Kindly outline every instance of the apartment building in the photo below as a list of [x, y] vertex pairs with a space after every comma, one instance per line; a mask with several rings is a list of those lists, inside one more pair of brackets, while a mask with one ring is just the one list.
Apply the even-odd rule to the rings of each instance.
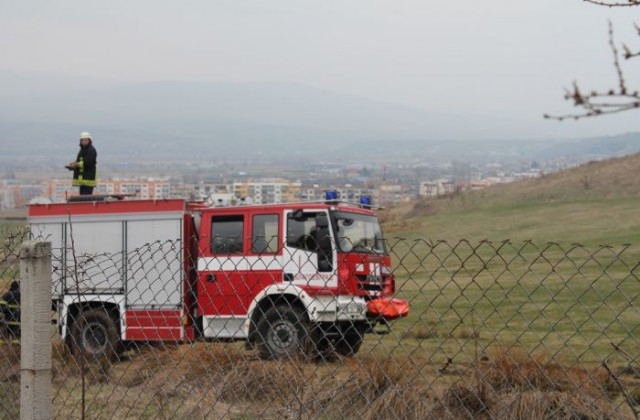
[[3, 181], [0, 185], [0, 209], [5, 209], [22, 208], [33, 199], [41, 195], [42, 187], [40, 184], [30, 184]]
[[380, 205], [387, 205], [396, 204], [409, 201], [413, 198], [408, 186], [398, 183], [383, 183], [378, 186], [374, 195], [374, 202]]
[[341, 187], [337, 187], [333, 186], [329, 187], [322, 187], [316, 184], [315, 185], [303, 187], [300, 195], [301, 201], [308, 202], [319, 201], [323, 201], [325, 197], [325, 191], [329, 189], [337, 191], [338, 197], [340, 201], [349, 202], [358, 202], [361, 196], [372, 196], [375, 192], [368, 188], [357, 187], [347, 184]]
[[424, 181], [420, 183], [418, 195], [421, 197], [435, 197], [453, 193], [455, 190], [455, 185], [452, 181], [445, 179], [440, 179], [435, 181]]
[[[109, 180], [105, 181], [101, 180], [98, 185], [94, 190], [94, 194], [135, 194], [135, 196], [144, 199], [152, 199], [169, 198], [171, 195], [171, 186], [168, 180]], [[51, 180], [44, 182], [43, 195], [54, 202], [63, 201], [67, 195], [77, 195], [77, 188], [74, 188], [69, 180]]]
[[301, 183], [288, 181], [283, 179], [276, 179], [272, 180], [234, 182], [231, 187], [231, 192], [235, 197], [247, 199], [255, 204], [262, 204], [285, 203], [300, 201]]

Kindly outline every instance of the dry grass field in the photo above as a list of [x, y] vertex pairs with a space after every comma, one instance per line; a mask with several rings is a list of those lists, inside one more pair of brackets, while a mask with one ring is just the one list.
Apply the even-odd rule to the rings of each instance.
[[[254, 418], [348, 419], [481, 418], [508, 419], [515, 417], [524, 419], [557, 418], [618, 418], [631, 414], [617, 408], [611, 403], [620, 393], [605, 370], [563, 366], [542, 356], [531, 356], [526, 351], [514, 349], [490, 352], [463, 369], [453, 366], [432, 370], [418, 357], [385, 357], [365, 356], [324, 363], [312, 363], [304, 360], [260, 361], [234, 344], [198, 343], [191, 345], [149, 347], [127, 354], [119, 363], [88, 363], [84, 369], [85, 418], [107, 419], [116, 418], [157, 418], [164, 419], [180, 417], [249, 419]], [[62, 344], [54, 345], [53, 373], [54, 411], [59, 418], [80, 418], [83, 397], [79, 361], [68, 353]], [[18, 407], [17, 388], [10, 385], [18, 380], [17, 370], [8, 369], [0, 379], [0, 407]], [[0, 350], [0, 358], [18, 363], [15, 350], [9, 354], [5, 348]]]

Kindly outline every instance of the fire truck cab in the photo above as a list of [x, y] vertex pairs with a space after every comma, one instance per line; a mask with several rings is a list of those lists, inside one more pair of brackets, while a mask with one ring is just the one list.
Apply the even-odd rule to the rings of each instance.
[[358, 351], [366, 333], [379, 331], [375, 326], [408, 315], [408, 302], [393, 298], [395, 287], [390, 260], [377, 218], [369, 205], [354, 205], [336, 202], [211, 207], [182, 200], [123, 200], [76, 202], [29, 206], [29, 217], [33, 236], [51, 239], [53, 249], [52, 286], [60, 337], [77, 353], [114, 356], [129, 342], [243, 339], [264, 358], [285, 357], [309, 351], [351, 355]]

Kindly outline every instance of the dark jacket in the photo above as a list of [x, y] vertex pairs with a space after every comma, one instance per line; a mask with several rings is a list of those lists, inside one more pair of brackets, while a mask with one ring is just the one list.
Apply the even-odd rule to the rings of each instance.
[[72, 184], [75, 186], [88, 186], [95, 187], [97, 184], [97, 152], [90, 141], [86, 147], [80, 146], [80, 150], [75, 161], [79, 164], [74, 171]]
[[18, 282], [15, 281], [11, 283], [10, 290], [4, 294], [0, 300], [0, 309], [3, 313], [8, 330], [11, 335], [15, 337], [20, 337], [20, 291]]

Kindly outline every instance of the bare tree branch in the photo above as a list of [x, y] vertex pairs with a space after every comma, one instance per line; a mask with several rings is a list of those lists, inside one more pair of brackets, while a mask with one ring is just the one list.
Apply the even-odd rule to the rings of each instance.
[[640, 5], [640, 0], [628, 0], [625, 2], [614, 1], [610, 1], [602, 0], [604, 1], [592, 0], [583, 0], [584, 2], [593, 4], [601, 6], [612, 7], [630, 7]]
[[[624, 58], [627, 59], [640, 56], [640, 51], [633, 52], [628, 48], [626, 44], [623, 44], [624, 54]], [[635, 23], [635, 28], [638, 35], [639, 37], [640, 35], [640, 26], [636, 25]]]
[[626, 95], [627, 91], [626, 84], [624, 78], [623, 72], [620, 65], [618, 57], [618, 51], [615, 45], [614, 39], [613, 26], [611, 22], [612, 21], [608, 21], [609, 31], [609, 44], [612, 50], [614, 61], [614, 66], [616, 70], [618, 78], [618, 83], [620, 90], [620, 95]]
[[[594, 90], [587, 94], [583, 93], [575, 81], [571, 90], [565, 90], [565, 100], [572, 101], [574, 106], [582, 109], [584, 111], [575, 114], [557, 115], [553, 115], [545, 114], [543, 118], [561, 121], [565, 119], [578, 119], [622, 112], [634, 109], [640, 109], [640, 95], [638, 91], [630, 91], [626, 83], [623, 70], [619, 60], [620, 55], [627, 60], [636, 57], [640, 56], [640, 51], [634, 52], [629, 49], [626, 45], [623, 45], [624, 54], [620, 54], [615, 44], [613, 26], [609, 20], [609, 43], [614, 59], [613, 65], [618, 79], [617, 88], [613, 88], [605, 91], [598, 91]], [[598, 2], [591, 0], [583, 0], [583, 1], [596, 4], [610, 6], [623, 4], [615, 3]], [[629, 0], [630, 4], [623, 5], [640, 5], [640, 0]], [[638, 34], [640, 37], [640, 27], [635, 25]]]

